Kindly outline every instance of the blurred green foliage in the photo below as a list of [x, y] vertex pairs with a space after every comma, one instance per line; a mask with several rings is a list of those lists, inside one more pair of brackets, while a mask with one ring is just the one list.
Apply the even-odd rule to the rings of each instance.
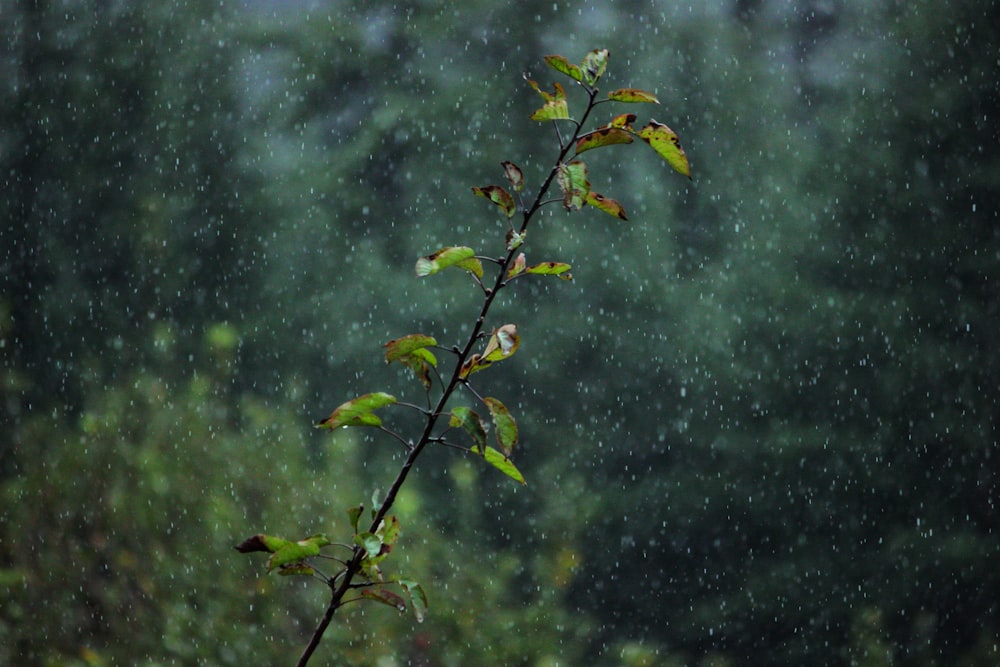
[[549, 166], [553, 137], [527, 118], [537, 101], [520, 73], [547, 81], [542, 56], [610, 49], [606, 87], [648, 86], [665, 105], [654, 117], [678, 130], [696, 172], [693, 185], [679, 182], [647, 151], [603, 151], [588, 160], [594, 187], [626, 206], [629, 223], [596, 212], [547, 215], [528, 240], [529, 261], [569, 261], [576, 280], [518, 285], [498, 306], [497, 321], [517, 321], [523, 348], [488, 380], [518, 418], [524, 489], [449, 451], [430, 451], [395, 507], [405, 530], [390, 565], [425, 584], [432, 608], [423, 625], [380, 605], [349, 605], [325, 641], [317, 664], [725, 664], [990, 665], [998, 662], [998, 496], [1000, 196], [996, 67], [1000, 13], [994, 2], [867, 2], [547, 3], [537, 9], [495, 2], [318, 3], [292, 8], [192, 1], [117, 3], [12, 1], [0, 14], [0, 179], [0, 351], [0, 662], [14, 664], [291, 664], [325, 604], [324, 587], [267, 575], [231, 547], [253, 532], [349, 539], [345, 510], [389, 483], [400, 452], [370, 435], [317, 433], [310, 425], [344, 400], [365, 391], [421, 392], [407, 372], [381, 363], [380, 344], [413, 331], [458, 340], [476, 296], [459, 273], [417, 282], [412, 261], [444, 245], [465, 244], [491, 254], [502, 226], [468, 188], [500, 180], [499, 161], [515, 159], [533, 186]]

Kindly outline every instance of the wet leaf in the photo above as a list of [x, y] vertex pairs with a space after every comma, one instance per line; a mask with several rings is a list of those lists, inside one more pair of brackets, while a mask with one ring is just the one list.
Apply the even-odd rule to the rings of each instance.
[[587, 178], [587, 167], [582, 161], [574, 161], [568, 164], [560, 164], [557, 173], [557, 179], [563, 194], [563, 203], [565, 208], [570, 211], [581, 209], [585, 203], [586, 196], [590, 189], [590, 184]]
[[278, 572], [279, 576], [311, 576], [315, 574], [315, 570], [312, 566], [305, 562], [296, 562], [280, 566]]
[[622, 220], [627, 220], [626, 214], [621, 204], [615, 200], [595, 192], [591, 191], [587, 196], [587, 204], [588, 204]]
[[415, 616], [418, 622], [422, 622], [426, 616], [429, 605], [426, 595], [421, 585], [415, 581], [406, 579], [398, 579], [398, 583], [403, 587], [406, 592]]
[[376, 531], [376, 535], [381, 538], [384, 548], [383, 552], [387, 553], [391, 550], [398, 538], [401, 532], [401, 526], [396, 516], [391, 516], [382, 521], [379, 527]]
[[609, 53], [607, 49], [598, 49], [588, 52], [583, 60], [582, 66], [584, 82], [591, 86], [595, 85], [606, 69]]
[[349, 518], [350, 524], [352, 526], [354, 533], [358, 533], [359, 520], [363, 513], [364, 505], [359, 505], [357, 506], [351, 507], [347, 510]]
[[385, 357], [386, 362], [390, 363], [412, 354], [418, 350], [423, 350], [428, 347], [437, 345], [437, 341], [433, 337], [421, 334], [411, 334], [388, 342], [383, 346], [386, 348]]
[[401, 612], [405, 612], [407, 607], [403, 597], [380, 586], [376, 588], [364, 588], [361, 592], [361, 596], [367, 599], [374, 600], [395, 608]]
[[483, 353], [473, 355], [465, 362], [460, 370], [460, 377], [464, 379], [473, 373], [485, 369], [495, 362], [513, 355], [519, 345], [519, 338], [515, 325], [508, 324], [494, 330]]
[[516, 423], [506, 406], [496, 398], [486, 397], [484, 401], [491, 415], [495, 428], [496, 437], [502, 454], [506, 457], [510, 456], [518, 441], [518, 431]]
[[450, 418], [449, 425], [453, 427], [461, 427], [469, 434], [476, 446], [481, 447], [485, 445], [486, 437], [486, 432], [485, 425], [481, 417], [471, 409], [467, 407], [457, 407], [452, 409]]
[[378, 536], [370, 532], [363, 532], [355, 535], [354, 540], [356, 544], [365, 550], [367, 558], [372, 559], [378, 558], [381, 554], [382, 548], [382, 541]]
[[630, 113], [626, 113], [614, 117], [607, 126], [610, 128], [622, 128], [631, 130], [631, 125], [635, 122], [637, 118], [636, 114]]
[[501, 164], [504, 169], [508, 181], [516, 192], [520, 192], [524, 186], [524, 178], [523, 171], [515, 164], [509, 161], [503, 161]]
[[475, 448], [473, 452], [482, 455], [485, 460], [506, 475], [522, 484], [527, 484], [523, 476], [512, 462], [499, 451], [491, 447], [487, 447], [484, 449]]
[[488, 199], [502, 209], [505, 215], [509, 218], [513, 217], [516, 211], [516, 204], [513, 196], [502, 187], [493, 185], [482, 187], [472, 187], [471, 189], [476, 195], [484, 197]]
[[583, 73], [579, 66], [570, 63], [565, 57], [557, 55], [549, 55], [544, 58], [545, 62], [554, 69], [574, 79], [579, 82], [583, 82]]
[[396, 403], [396, 398], [386, 393], [377, 392], [367, 394], [342, 404], [335, 409], [328, 417], [318, 423], [317, 426], [333, 430], [342, 426], [381, 426], [381, 419], [372, 411]]
[[432, 275], [448, 267], [455, 266], [468, 270], [482, 277], [482, 264], [474, 258], [475, 253], [470, 247], [459, 246], [457, 247], [445, 247], [430, 255], [416, 260], [416, 274], [420, 277]]
[[652, 119], [648, 124], [636, 134], [647, 143], [675, 170], [691, 179], [691, 173], [690, 166], [686, 155], [681, 145], [677, 134], [667, 126]]
[[540, 121], [566, 119], [570, 118], [564, 88], [558, 83], [554, 83], [554, 93], [550, 94], [540, 89], [536, 81], [528, 79], [528, 84], [546, 100], [545, 104], [531, 115], [530, 119]]
[[291, 544], [291, 541], [285, 539], [263, 534], [257, 534], [245, 540], [233, 548], [242, 553], [248, 553], [260, 551], [264, 552], [273, 553], [285, 546]]
[[540, 275], [553, 275], [565, 280], [571, 280], [572, 276], [568, 273], [572, 267], [567, 263], [548, 261], [526, 268], [524, 273]]
[[513, 250], [519, 247], [523, 244], [526, 237], [526, 233], [517, 232], [513, 230], [508, 231], [506, 239], [507, 243], [506, 246], [507, 250]]
[[653, 94], [643, 90], [631, 88], [626, 88], [613, 91], [608, 95], [608, 99], [614, 101], [632, 103], [659, 103], [659, 101]]
[[524, 253], [522, 251], [517, 257], [509, 269], [507, 275], [508, 279], [515, 277], [524, 271], [526, 267], [526, 258]]
[[576, 148], [576, 153], [578, 154], [591, 149], [614, 144], [628, 144], [634, 141], [633, 137], [623, 129], [611, 127], [595, 130], [584, 135], [577, 141]]
[[332, 543], [325, 535], [319, 534], [294, 542], [287, 542], [274, 552], [268, 562], [267, 568], [269, 572], [277, 568], [315, 556], [319, 555], [321, 547]]

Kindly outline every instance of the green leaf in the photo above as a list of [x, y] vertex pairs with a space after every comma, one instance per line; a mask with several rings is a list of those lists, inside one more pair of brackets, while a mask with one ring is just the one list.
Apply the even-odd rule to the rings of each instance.
[[622, 220], [627, 220], [626, 214], [621, 204], [615, 200], [604, 196], [596, 192], [592, 191], [587, 194], [587, 204], [588, 204]]
[[493, 185], [482, 187], [471, 187], [472, 192], [479, 196], [485, 197], [502, 209], [506, 216], [510, 219], [516, 212], [516, 204], [513, 196], [502, 187]]
[[367, 394], [342, 404], [335, 409], [328, 417], [318, 423], [317, 427], [327, 428], [332, 430], [342, 426], [380, 426], [383, 421], [372, 411], [396, 403], [397, 399], [393, 396], [386, 393], [377, 392]]
[[560, 164], [558, 168], [557, 179], [563, 194], [563, 205], [569, 211], [580, 210], [585, 203], [586, 197], [590, 190], [590, 184], [587, 178], [587, 167], [582, 161], [574, 161], [568, 164]]
[[511, 461], [500, 452], [492, 447], [486, 447], [485, 450], [474, 447], [473, 452], [482, 455], [486, 461], [505, 474], [521, 484], [526, 484], [525, 479]]
[[275, 552], [287, 545], [291, 544], [291, 541], [285, 539], [263, 534], [257, 534], [245, 540], [233, 548], [242, 553], [248, 553], [260, 551], [271, 553]]
[[510, 456], [518, 441], [518, 431], [516, 423], [506, 406], [496, 398], [486, 397], [484, 401], [491, 415], [495, 428], [496, 437], [502, 454], [506, 457]]
[[449, 425], [453, 427], [461, 427], [469, 434], [476, 446], [481, 447], [485, 445], [486, 437], [485, 425], [481, 417], [471, 409], [467, 407], [457, 407], [452, 409], [449, 421]]
[[691, 173], [690, 166], [686, 155], [680, 144], [678, 135], [667, 126], [652, 119], [648, 125], [641, 129], [636, 135], [648, 143], [674, 170], [691, 179]]
[[608, 99], [614, 101], [630, 103], [659, 103], [659, 100], [652, 94], [643, 90], [631, 88], [626, 88], [613, 91], [608, 95]]
[[571, 267], [568, 263], [548, 261], [526, 268], [524, 273], [540, 275], [554, 275], [565, 280], [571, 280], [572, 276], [568, 273]]
[[319, 555], [321, 547], [331, 544], [330, 540], [324, 535], [318, 534], [296, 542], [287, 542], [273, 553], [268, 562], [267, 571], [271, 571], [277, 568], [301, 561], [306, 558]]
[[361, 596], [367, 599], [374, 600], [395, 608], [401, 612], [405, 612], [407, 607], [404, 598], [397, 594], [380, 587], [376, 588], [366, 588], [361, 590]]
[[279, 576], [311, 576], [315, 574], [315, 570], [312, 566], [305, 562], [298, 562], [294, 563], [291, 563], [280, 566], [278, 572]]
[[588, 133], [584, 135], [577, 141], [576, 148], [576, 153], [578, 154], [594, 148], [616, 144], [628, 144], [634, 141], [631, 135], [623, 129], [615, 127], [606, 127]]
[[524, 242], [526, 237], [526, 233], [518, 232], [512, 229], [508, 231], [506, 239], [506, 247], [508, 251], [513, 250], [521, 246]]
[[565, 57], [557, 55], [549, 55], [544, 58], [545, 62], [554, 69], [574, 79], [579, 82], [583, 82], [583, 73], [580, 67], [570, 63]]
[[504, 169], [507, 179], [516, 192], [520, 192], [524, 186], [524, 175], [522, 170], [515, 164], [509, 161], [503, 161], [501, 164]]
[[376, 535], [368, 531], [357, 534], [353, 537], [356, 544], [365, 550], [367, 558], [373, 559], [377, 558], [381, 555], [382, 547], [382, 540]]
[[626, 113], [614, 117], [610, 123], [605, 127], [612, 128], [621, 128], [631, 130], [631, 125], [635, 122], [637, 118], [636, 114], [630, 113]]
[[513, 355], [519, 345], [519, 338], [515, 324], [507, 324], [493, 331], [487, 346], [482, 354], [474, 354], [465, 362], [460, 370], [460, 377], [464, 379], [473, 373], [487, 368], [495, 362]]
[[591, 86], [595, 85], [605, 71], [609, 54], [608, 49], [597, 49], [589, 52], [583, 59], [582, 66], [584, 82]]
[[359, 521], [364, 509], [364, 505], [360, 505], [348, 508], [347, 513], [348, 511], [349, 520], [355, 534], [358, 532]]
[[544, 105], [533, 113], [530, 118], [539, 121], [566, 119], [570, 117], [564, 88], [558, 83], [554, 83], [554, 93], [550, 94], [540, 89], [536, 81], [528, 79], [528, 84], [546, 100]]
[[524, 272], [526, 265], [526, 256], [522, 251], [515, 259], [513, 263], [508, 270], [507, 276], [508, 280]]
[[426, 595], [421, 585], [415, 581], [406, 579], [398, 579], [398, 583], [404, 588], [409, 598], [415, 616], [418, 622], [422, 622], [426, 616], [426, 613], [429, 605]]
[[[437, 341], [433, 337], [420, 334], [412, 334], [396, 339], [390, 341], [383, 346], [386, 348], [385, 359], [387, 363], [397, 361], [418, 351], [426, 351], [424, 348], [437, 345]], [[430, 358], [422, 357], [427, 361], [433, 358], [433, 354]]]
[[391, 551], [401, 532], [401, 526], [396, 516], [391, 516], [386, 519], [383, 519], [376, 531], [376, 535], [380, 538], [385, 548], [383, 552]]
[[445, 247], [430, 255], [416, 260], [416, 274], [420, 277], [432, 275], [446, 268], [457, 265], [461, 268], [475, 272], [467, 263], [470, 259], [474, 262], [473, 267], [478, 265], [478, 275], [482, 277], [482, 266], [474, 257], [475, 253], [471, 248], [463, 246]]

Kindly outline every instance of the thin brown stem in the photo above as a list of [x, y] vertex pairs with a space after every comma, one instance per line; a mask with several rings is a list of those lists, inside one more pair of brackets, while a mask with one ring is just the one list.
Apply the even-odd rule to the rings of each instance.
[[[369, 531], [375, 533], [392, 507], [398, 493], [423, 450], [428, 444], [437, 440], [433, 434], [439, 418], [445, 414], [445, 408], [459, 384], [463, 383], [461, 369], [470, 356], [481, 335], [488, 314], [497, 296], [506, 284], [506, 275], [520, 249], [509, 249], [503, 260], [498, 262], [499, 268], [492, 289], [484, 289], [484, 299], [478, 316], [464, 346], [458, 353], [454, 369], [435, 406], [429, 413], [420, 437], [412, 447], [372, 520]], [[353, 580], [360, 570], [365, 553], [364, 549], [355, 546], [352, 558], [347, 562], [342, 573], [329, 582], [332, 592], [330, 602], [297, 663], [297, 667], [305, 667], [321, 641], [337, 610], [344, 602], [343, 597], [353, 586]], [[553, 166], [537, 193], [530, 207], [524, 210], [519, 233], [524, 234], [534, 216], [546, 201], [545, 197], [567, 156], [581, 134], [581, 130], [595, 104], [597, 88], [586, 88], [589, 98], [585, 112], [579, 121], [574, 123], [575, 129], [568, 141], [563, 142], [563, 136], [559, 134], [560, 152]]]

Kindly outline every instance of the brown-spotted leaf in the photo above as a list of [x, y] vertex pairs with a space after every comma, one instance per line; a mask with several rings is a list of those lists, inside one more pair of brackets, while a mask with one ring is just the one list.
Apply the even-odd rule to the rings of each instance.
[[422, 277], [434, 274], [444, 269], [455, 265], [482, 276], [482, 267], [480, 262], [474, 258], [475, 253], [471, 248], [460, 246], [456, 247], [445, 247], [430, 255], [417, 260], [415, 268], [417, 276]]
[[557, 180], [563, 193], [563, 203], [565, 208], [570, 211], [581, 209], [585, 203], [587, 194], [590, 190], [590, 184], [587, 178], [587, 167], [582, 161], [574, 161], [568, 164], [560, 164], [557, 173]]
[[561, 262], [548, 261], [525, 268], [525, 274], [546, 275], [553, 275], [565, 280], [572, 280], [572, 276], [569, 272], [572, 266], [567, 263]]
[[401, 358], [411, 354], [418, 350], [437, 345], [437, 341], [433, 337], [421, 334], [411, 334], [400, 338], [392, 340], [385, 344], [385, 359], [387, 363], [400, 360]]
[[607, 49], [596, 49], [587, 53], [583, 60], [581, 68], [583, 72], [584, 81], [591, 86], [595, 85], [606, 69], [609, 53]]
[[401, 612], [405, 612], [407, 608], [404, 598], [397, 594], [380, 587], [376, 588], [363, 588], [360, 593], [363, 598], [370, 599], [395, 608]]
[[396, 403], [397, 399], [393, 396], [386, 393], [378, 392], [364, 395], [346, 402], [337, 407], [329, 416], [318, 423], [318, 427], [327, 428], [331, 430], [344, 426], [381, 426], [381, 419], [372, 411]]
[[481, 417], [471, 409], [467, 407], [454, 407], [450, 414], [449, 425], [452, 427], [460, 427], [467, 432], [474, 442], [475, 446], [481, 447], [485, 446], [486, 436], [486, 427]]
[[513, 196], [502, 187], [493, 185], [482, 187], [472, 187], [472, 192], [489, 200], [499, 207], [509, 219], [516, 213], [516, 204]]
[[558, 82], [554, 83], [554, 92], [550, 94], [539, 88], [537, 82], [528, 79], [529, 85], [545, 99], [545, 104], [531, 115], [530, 119], [540, 121], [566, 119], [570, 117], [564, 88]]
[[613, 91], [608, 95], [608, 99], [614, 101], [630, 103], [654, 103], [658, 104], [659, 100], [651, 93], [640, 89], [630, 88], [624, 88]]
[[599, 209], [622, 220], [628, 220], [624, 209], [620, 203], [597, 192], [592, 191], [587, 194], [587, 204]]
[[526, 258], [524, 253], [522, 251], [517, 257], [508, 271], [507, 276], [508, 279], [515, 277], [524, 271], [526, 266]]
[[591, 149], [614, 144], [628, 144], [634, 141], [631, 135], [623, 129], [612, 127], [607, 127], [592, 131], [584, 135], [577, 141], [576, 148], [576, 153], [578, 154]]
[[503, 168], [508, 181], [517, 193], [523, 189], [525, 180], [523, 172], [515, 163], [508, 161], [504, 161], [500, 164]]
[[574, 79], [579, 82], [583, 82], [583, 73], [579, 66], [571, 64], [565, 57], [558, 55], [549, 55], [544, 58], [545, 62], [554, 69]]
[[518, 441], [518, 431], [516, 422], [505, 405], [498, 399], [491, 397], [487, 397], [483, 399], [491, 415], [495, 428], [495, 433], [501, 452], [505, 457], [509, 457], [513, 451]]
[[674, 170], [691, 179], [691, 173], [690, 166], [686, 155], [680, 144], [678, 135], [667, 126], [652, 119], [648, 125], [641, 129], [636, 135], [648, 143]]
[[635, 122], [637, 118], [636, 114], [630, 113], [625, 113], [614, 117], [607, 127], [612, 128], [619, 128], [631, 130], [631, 125]]

